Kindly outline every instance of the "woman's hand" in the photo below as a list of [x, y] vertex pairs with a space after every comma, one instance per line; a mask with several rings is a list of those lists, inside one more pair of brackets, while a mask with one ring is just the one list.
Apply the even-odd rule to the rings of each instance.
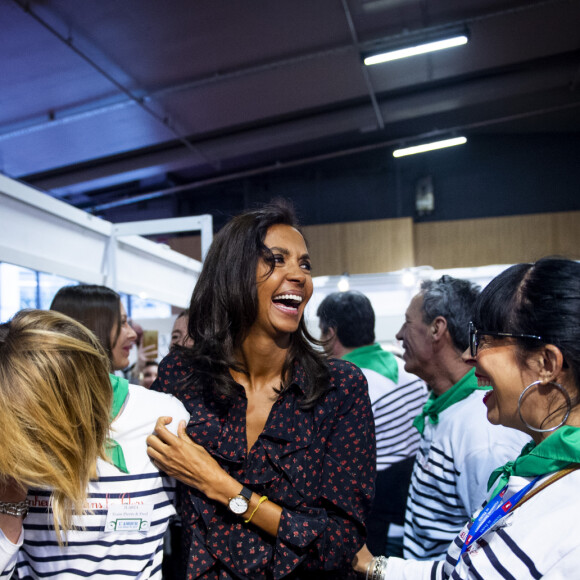
[[226, 473], [212, 456], [201, 446], [192, 441], [185, 431], [185, 421], [180, 421], [176, 437], [165, 426], [171, 422], [171, 417], [160, 417], [157, 421], [154, 433], [147, 438], [148, 454], [156, 465], [168, 475], [198, 490], [210, 498], [226, 504], [229, 498], [238, 493], [237, 491], [230, 495], [238, 485], [233, 478]]
[[366, 574], [367, 568], [373, 557], [365, 544], [359, 551], [355, 556], [352, 562], [352, 566], [355, 571], [361, 574]]
[[156, 361], [158, 356], [158, 347], [154, 344], [150, 344], [146, 347], [141, 344], [137, 346], [137, 355], [136, 370], [135, 374], [139, 374], [143, 372], [148, 361]]
[[[160, 417], [157, 421], [154, 434], [147, 438], [148, 454], [159, 468], [169, 475], [182, 482], [197, 489], [209, 498], [227, 506], [230, 499], [238, 495], [242, 488], [242, 484], [228, 474], [210, 454], [201, 446], [192, 441], [185, 431], [185, 422], [181, 421], [178, 426], [177, 436], [173, 435], [165, 426], [171, 422], [171, 417]], [[259, 503], [261, 496], [253, 492], [248, 510], [240, 517], [245, 518], [252, 514], [252, 523], [276, 537], [280, 523], [282, 508], [272, 502], [266, 501], [261, 507]]]

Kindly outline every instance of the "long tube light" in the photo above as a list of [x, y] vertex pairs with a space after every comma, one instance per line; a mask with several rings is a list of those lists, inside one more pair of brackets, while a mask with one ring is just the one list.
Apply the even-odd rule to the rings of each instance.
[[400, 157], [416, 154], [439, 149], [460, 145], [465, 144], [467, 140], [464, 136], [460, 137], [452, 138], [424, 144], [401, 149], [393, 151], [393, 157], [397, 158]]
[[424, 43], [410, 47], [386, 52], [364, 58], [364, 64], [368, 66], [408, 57], [435, 51], [462, 45], [468, 43], [468, 37], [465, 35], [459, 35], [445, 39]]

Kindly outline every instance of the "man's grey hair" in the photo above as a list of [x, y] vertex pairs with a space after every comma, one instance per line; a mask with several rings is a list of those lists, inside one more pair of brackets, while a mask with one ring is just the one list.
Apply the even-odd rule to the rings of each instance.
[[469, 345], [469, 336], [468, 325], [471, 320], [476, 299], [481, 290], [479, 286], [467, 280], [444, 275], [439, 279], [434, 281], [430, 280], [422, 281], [421, 290], [423, 297], [423, 321], [427, 324], [431, 323], [438, 315], [446, 319], [449, 332], [455, 347], [462, 353]]

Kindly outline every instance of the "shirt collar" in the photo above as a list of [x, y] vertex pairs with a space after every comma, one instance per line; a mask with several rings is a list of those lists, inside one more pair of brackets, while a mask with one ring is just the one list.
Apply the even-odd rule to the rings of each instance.
[[288, 387], [291, 388], [294, 386], [299, 390], [302, 395], [305, 395], [307, 390], [308, 382], [304, 368], [295, 360], [292, 366], [292, 378]]

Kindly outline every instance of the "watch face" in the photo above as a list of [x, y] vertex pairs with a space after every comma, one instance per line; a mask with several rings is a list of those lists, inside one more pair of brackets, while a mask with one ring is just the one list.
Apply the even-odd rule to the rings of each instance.
[[237, 496], [229, 500], [229, 508], [234, 514], [240, 515], [246, 512], [249, 504], [247, 500], [242, 496]]

